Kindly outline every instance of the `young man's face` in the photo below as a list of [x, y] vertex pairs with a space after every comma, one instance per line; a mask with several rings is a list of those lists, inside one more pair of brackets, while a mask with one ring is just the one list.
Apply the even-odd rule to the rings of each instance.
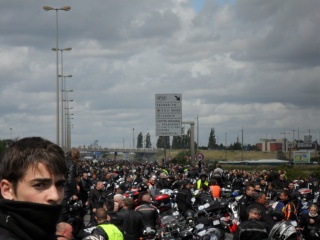
[[246, 193], [248, 196], [252, 196], [254, 191], [254, 188], [250, 186], [246, 191]]
[[4, 198], [9, 200], [31, 202], [36, 203], [56, 205], [57, 204], [61, 204], [64, 197], [64, 186], [65, 180], [64, 176], [52, 176], [43, 164], [40, 163], [34, 167], [30, 166], [27, 170], [24, 177], [18, 182], [16, 192], [15, 194], [12, 183], [4, 179], [1, 182], [1, 191]]
[[288, 196], [287, 196], [283, 193], [282, 192], [279, 196], [279, 198], [283, 201], [284, 201], [288, 200]]

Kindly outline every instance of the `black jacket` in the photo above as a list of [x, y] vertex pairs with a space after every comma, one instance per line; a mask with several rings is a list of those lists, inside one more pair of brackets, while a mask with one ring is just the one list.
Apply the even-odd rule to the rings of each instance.
[[64, 189], [65, 194], [64, 198], [68, 199], [72, 196], [77, 194], [77, 184], [76, 180], [77, 174], [76, 167], [72, 159], [68, 158], [67, 158], [66, 162], [68, 170], [66, 181]]
[[176, 197], [176, 201], [178, 206], [179, 211], [182, 213], [186, 211], [188, 209], [192, 209], [192, 203], [191, 198], [192, 200], [192, 194], [190, 190], [191, 189], [183, 188], [179, 190]]
[[[311, 217], [309, 214], [303, 214], [302, 216], [301, 214], [299, 225], [300, 228], [304, 228], [302, 232], [306, 240], [313, 239], [319, 239], [314, 235], [319, 234], [320, 234], [320, 216]], [[316, 222], [312, 224], [310, 222], [310, 219], [312, 219]]]
[[245, 194], [243, 194], [243, 195], [239, 201], [239, 210], [240, 220], [243, 221], [247, 219], [248, 219], [248, 214], [246, 209], [250, 204], [254, 202], [252, 198], [252, 197], [249, 196]]
[[151, 204], [147, 202], [141, 202], [143, 203], [139, 206], [135, 208], [135, 211], [140, 213], [142, 217], [144, 228], [150, 227], [154, 229], [156, 228], [158, 220], [158, 212], [156, 207]]
[[60, 215], [61, 207], [60, 205], [51, 205], [14, 201], [10, 200], [0, 199], [0, 240], [45, 240], [43, 239], [50, 240], [55, 239], [56, 224]]
[[267, 224], [258, 220], [254, 219], [250, 219], [239, 224], [233, 239], [236, 240], [258, 240], [268, 238], [268, 228]]
[[140, 213], [133, 211], [135, 210], [130, 209], [126, 209], [123, 213], [124, 220], [123, 223], [123, 229], [124, 239], [127, 240], [133, 240], [140, 239], [138, 238], [142, 235], [143, 229], [143, 221], [141, 216]]
[[[269, 229], [270, 231], [274, 224], [274, 222], [271, 215], [269, 215], [268, 210], [263, 204], [256, 202], [254, 202], [250, 204], [249, 205], [246, 209], [247, 212], [249, 213], [250, 210], [254, 208], [258, 209], [259, 210], [261, 214], [261, 218], [259, 220], [264, 222], [268, 224], [268, 231]], [[247, 217], [246, 221], [248, 219]]]
[[107, 197], [103, 190], [98, 190], [95, 188], [96, 189], [92, 189], [89, 194], [88, 201], [91, 208], [97, 208], [95, 209], [102, 208], [105, 201], [106, 201]]

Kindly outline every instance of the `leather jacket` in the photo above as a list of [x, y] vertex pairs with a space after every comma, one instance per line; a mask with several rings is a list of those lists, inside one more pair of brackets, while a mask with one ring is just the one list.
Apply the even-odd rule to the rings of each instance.
[[141, 202], [143, 203], [139, 206], [135, 208], [135, 211], [140, 213], [142, 217], [144, 228], [149, 227], [153, 228], [154, 229], [156, 227], [158, 219], [158, 212], [156, 207], [151, 204], [147, 202]]
[[76, 167], [72, 159], [68, 158], [67, 157], [66, 162], [68, 170], [64, 191], [65, 191], [65, 198], [69, 198], [69, 197], [77, 194], [77, 184], [76, 180], [77, 174]]
[[235, 234], [233, 240], [237, 240], [254, 239], [266, 239], [268, 236], [268, 227], [266, 223], [255, 219], [251, 219], [240, 223], [240, 226], [239, 224]]
[[191, 198], [192, 200], [192, 194], [190, 190], [191, 189], [183, 188], [179, 190], [176, 197], [176, 201], [178, 205], [178, 208], [181, 213], [185, 212], [188, 209], [192, 209], [192, 203]]

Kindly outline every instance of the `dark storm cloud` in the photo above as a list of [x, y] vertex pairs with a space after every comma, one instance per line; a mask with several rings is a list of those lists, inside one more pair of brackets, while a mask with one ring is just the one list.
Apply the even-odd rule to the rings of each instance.
[[[292, 68], [300, 68], [306, 66], [312, 67], [320, 65], [320, 48], [319, 44], [320, 36], [320, 27], [318, 23], [320, 19], [318, 12], [320, 6], [320, 2], [315, 0], [305, 1], [304, 2], [296, 0], [292, 1], [263, 1], [263, 3], [249, 0], [250, 1], [238, 1], [235, 8], [236, 16], [244, 22], [239, 23], [241, 30], [246, 26], [252, 27], [245, 31], [252, 31], [253, 35], [257, 34], [258, 38], [250, 42], [251, 43], [244, 52], [232, 55], [237, 60], [262, 62], [262, 64], [266, 62], [271, 62], [279, 64], [290, 64]], [[265, 33], [260, 33], [261, 26]], [[259, 37], [259, 33], [263, 36]], [[241, 28], [241, 23], [244, 25]]]

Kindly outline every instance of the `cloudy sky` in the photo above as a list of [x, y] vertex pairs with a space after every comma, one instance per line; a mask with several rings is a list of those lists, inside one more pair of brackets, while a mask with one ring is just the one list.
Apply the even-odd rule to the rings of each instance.
[[73, 115], [72, 146], [89, 145], [98, 139], [101, 147], [133, 147], [133, 136], [150, 133], [153, 147], [156, 145], [155, 126], [155, 94], [182, 93], [182, 120], [199, 122], [199, 145], [207, 145], [210, 129], [214, 127], [218, 143], [234, 143], [244, 132], [244, 143], [254, 144], [262, 138], [283, 138], [286, 131], [288, 140], [302, 138], [310, 133], [314, 140], [319, 139], [320, 133], [320, 0], [314, 0], [160, 0], [27, 0], [0, 0], [0, 139], [38, 135], [56, 142], [56, 54], [51, 49], [56, 47], [56, 11], [43, 11], [45, 5], [57, 8], [70, 5], [71, 11], [58, 11], [59, 29], [59, 49], [72, 47], [71, 52], [63, 51], [63, 75], [74, 75], [66, 80], [66, 90], [74, 90], [68, 94]]

